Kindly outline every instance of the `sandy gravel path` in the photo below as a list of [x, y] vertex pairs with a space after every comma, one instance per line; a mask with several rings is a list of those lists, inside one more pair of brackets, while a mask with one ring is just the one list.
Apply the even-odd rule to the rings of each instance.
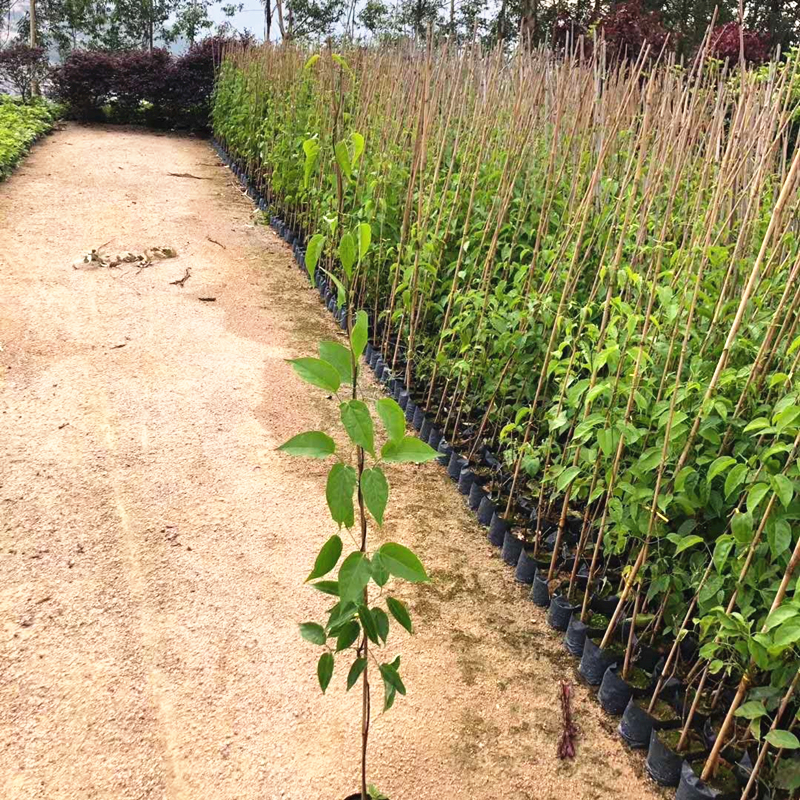
[[[296, 624], [321, 612], [325, 598], [301, 586], [318, 546], [332, 532], [323, 503], [324, 467], [276, 454], [278, 443], [336, 412], [332, 403], [298, 381], [283, 359], [314, 352], [317, 338], [336, 336], [332, 321], [291, 263], [288, 248], [253, 218], [252, 209], [206, 143], [189, 138], [70, 126], [38, 146], [0, 193], [0, 795], [5, 800], [340, 800], [356, 786], [358, 697], [343, 694], [344, 675], [337, 674], [328, 697], [319, 695], [314, 676], [316, 649], [298, 639]], [[574, 677], [571, 663], [473, 522], [456, 490], [436, 464], [392, 473], [395, 503], [385, 533], [418, 549], [435, 580], [432, 586], [404, 591], [418, 618], [416, 637], [395, 636], [410, 694], [373, 727], [373, 780], [395, 800], [659, 798], [584, 688], [576, 689], [576, 714], [583, 733], [576, 762], [563, 764], [554, 757], [559, 727], [557, 680]], [[72, 269], [74, 258], [107, 241], [106, 253], [170, 245], [180, 256], [143, 270]], [[184, 288], [169, 284], [192, 270]]]

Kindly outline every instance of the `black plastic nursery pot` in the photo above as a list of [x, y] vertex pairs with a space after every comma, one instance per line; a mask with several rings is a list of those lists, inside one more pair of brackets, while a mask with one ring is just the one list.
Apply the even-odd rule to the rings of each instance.
[[572, 604], [567, 597], [561, 594], [556, 594], [551, 599], [547, 616], [547, 621], [551, 628], [561, 632], [565, 632], [569, 626], [570, 620], [576, 610], [580, 607]]
[[399, 395], [397, 401], [403, 411], [406, 411], [409, 403], [411, 403], [409, 392], [406, 390], [402, 390]]
[[417, 411], [417, 407], [415, 403], [409, 398], [405, 407], [405, 418], [408, 423], [413, 423], [414, 417]]
[[615, 595], [607, 596], [602, 596], [597, 594], [593, 594], [590, 599], [590, 606], [592, 610], [611, 618], [615, 612], [619, 602], [619, 597]]
[[584, 649], [584, 645], [588, 634], [588, 626], [580, 620], [580, 615], [577, 611], [571, 616], [564, 638], [564, 644], [569, 653], [577, 657], [581, 657]]
[[419, 432], [420, 431], [425, 420], [425, 416], [423, 410], [418, 406], [417, 406], [412, 422], [413, 427]]
[[448, 475], [453, 481], [458, 481], [462, 470], [467, 467], [467, 460], [460, 456], [454, 449], [451, 454], [448, 466]]
[[680, 779], [676, 793], [675, 800], [738, 800], [741, 793], [732, 768], [725, 761], [720, 763], [717, 777], [707, 783], [702, 781], [689, 761], [684, 760], [682, 765]]
[[681, 754], [677, 752], [680, 735], [680, 729], [660, 730], [652, 729], [645, 766], [648, 773], [655, 782], [663, 786], [674, 787], [679, 785], [684, 760], [692, 762], [705, 756], [708, 752], [696, 738], [691, 738], [686, 754]]
[[442, 440], [442, 433], [440, 429], [431, 424], [431, 429], [428, 437], [427, 442], [432, 449], [437, 450]]
[[613, 664], [619, 661], [621, 657], [620, 646], [615, 644], [608, 648], [601, 649], [598, 642], [591, 638], [587, 638], [584, 643], [584, 647], [579, 668], [579, 673], [590, 686], [599, 686], [602, 682], [605, 671]]
[[547, 608], [550, 603], [550, 595], [548, 585], [546, 579], [546, 572], [544, 576], [537, 568], [532, 583], [530, 597], [534, 604], [541, 608]]
[[433, 426], [429, 418], [426, 417], [424, 420], [420, 430], [420, 439], [427, 443], [430, 437], [431, 430]]
[[474, 481], [474, 474], [469, 466], [465, 466], [460, 471], [458, 479], [458, 489], [461, 494], [469, 495]]
[[657, 702], [651, 715], [647, 710], [648, 702], [646, 698], [641, 699], [632, 697], [626, 706], [618, 731], [623, 740], [633, 749], [645, 749], [649, 747], [651, 731], [672, 729], [680, 727], [680, 718], [669, 704], [660, 698]]
[[622, 677], [622, 665], [612, 665], [604, 674], [598, 694], [599, 701], [603, 709], [608, 713], [615, 716], [623, 715], [629, 701], [633, 697], [641, 697], [645, 695], [652, 684], [652, 677], [640, 667], [635, 665], [627, 681]]
[[481, 500], [476, 513], [478, 522], [487, 527], [490, 525], [495, 513], [495, 504], [489, 495], [485, 494]]
[[505, 534], [501, 553], [503, 560], [507, 565], [516, 569], [524, 546], [524, 542], [517, 534], [514, 529], [508, 529]]
[[436, 451], [440, 454], [436, 460], [443, 466], [447, 467], [454, 449], [452, 447], [445, 439], [441, 438]]
[[504, 543], [506, 535], [510, 528], [510, 523], [501, 516], [496, 509], [490, 520], [488, 536], [490, 543], [497, 547], [502, 547]]
[[533, 557], [534, 550], [533, 546], [526, 546], [523, 542], [516, 565], [515, 579], [522, 584], [531, 585], [538, 565]]
[[477, 511], [483, 498], [487, 496], [486, 493], [478, 482], [473, 479], [468, 497], [468, 506], [473, 511]]

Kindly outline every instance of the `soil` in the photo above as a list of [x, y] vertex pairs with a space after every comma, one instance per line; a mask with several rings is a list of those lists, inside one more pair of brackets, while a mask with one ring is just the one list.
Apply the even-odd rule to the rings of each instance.
[[[672, 706], [660, 699], [656, 701], [653, 709], [650, 713], [653, 718], [663, 723], [673, 722], [679, 718]], [[647, 711], [650, 702], [650, 698], [643, 698], [635, 702], [644, 710]]]
[[[674, 753], [678, 753], [678, 747], [682, 733], [679, 727], [674, 729], [658, 730], [656, 734], [664, 745]], [[690, 758], [707, 750], [697, 734], [693, 732], [690, 732], [685, 749], [686, 758]]]
[[[0, 658], [0, 797], [19, 800], [341, 800], [358, 785], [359, 696], [343, 691], [347, 664], [339, 662], [327, 696], [320, 695], [314, 670], [319, 650], [299, 638], [297, 623], [321, 617], [330, 599], [302, 585], [319, 547], [334, 531], [324, 504], [325, 465], [276, 453], [276, 446], [301, 430], [333, 427], [337, 404], [297, 379], [285, 359], [315, 354], [317, 340], [342, 336], [292, 261], [289, 248], [255, 219], [252, 206], [205, 141], [133, 130], [69, 125], [39, 145], [0, 190], [0, 610], [3, 622]], [[432, 464], [389, 470], [393, 496], [381, 538], [406, 542], [422, 556], [433, 583], [398, 589], [415, 616], [415, 636], [394, 630], [388, 658], [401, 653], [407, 696], [373, 722], [370, 781], [395, 800], [561, 798], [665, 797], [644, 780], [641, 759], [625, 750], [588, 690], [575, 681], [575, 665], [491, 546], [442, 468]], [[73, 261], [106, 242], [103, 252], [140, 252], [157, 245], [173, 247], [179, 256], [146, 267], [73, 267]], [[576, 760], [559, 762], [555, 752], [561, 728], [559, 680], [573, 680], [573, 709], [581, 731]], [[377, 398], [378, 388], [365, 377], [365, 391]]]

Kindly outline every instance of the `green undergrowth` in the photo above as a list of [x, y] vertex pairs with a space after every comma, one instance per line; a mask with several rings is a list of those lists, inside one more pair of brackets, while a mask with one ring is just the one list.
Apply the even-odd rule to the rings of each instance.
[[58, 107], [48, 101], [40, 100], [27, 104], [6, 96], [0, 96], [0, 180], [7, 178], [15, 166], [24, 156], [38, 138], [50, 131], [58, 118]]

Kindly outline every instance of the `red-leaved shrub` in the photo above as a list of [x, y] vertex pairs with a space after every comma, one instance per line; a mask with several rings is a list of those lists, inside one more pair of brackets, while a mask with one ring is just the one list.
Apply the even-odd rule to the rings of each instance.
[[49, 69], [48, 59], [45, 49], [40, 47], [31, 47], [23, 43], [16, 43], [9, 46], [0, 48], [0, 78], [9, 82], [24, 101], [29, 101], [34, 84], [41, 82], [46, 76]]
[[231, 41], [221, 37], [210, 37], [195, 44], [182, 56], [175, 58], [168, 51], [159, 49], [117, 52], [73, 50], [53, 74], [53, 95], [68, 106], [73, 116], [86, 122], [107, 119], [118, 122], [144, 122], [161, 127], [176, 126], [199, 128], [207, 127], [215, 75], [224, 46]]
[[709, 54], [715, 58], [722, 60], [728, 60], [732, 65], [739, 62], [742, 39], [744, 46], [744, 57], [747, 62], [753, 64], [760, 64], [766, 62], [770, 56], [770, 40], [768, 34], [754, 31], [745, 28], [740, 38], [740, 26], [735, 22], [731, 22], [716, 28], [712, 31], [709, 46]]
[[641, 0], [630, 0], [610, 8], [609, 12], [599, 20], [598, 26], [605, 40], [610, 56], [618, 58], [637, 59], [644, 46], [649, 46], [650, 56], [657, 56], [667, 40], [668, 32], [664, 25], [658, 12], [645, 10], [642, 6]]

